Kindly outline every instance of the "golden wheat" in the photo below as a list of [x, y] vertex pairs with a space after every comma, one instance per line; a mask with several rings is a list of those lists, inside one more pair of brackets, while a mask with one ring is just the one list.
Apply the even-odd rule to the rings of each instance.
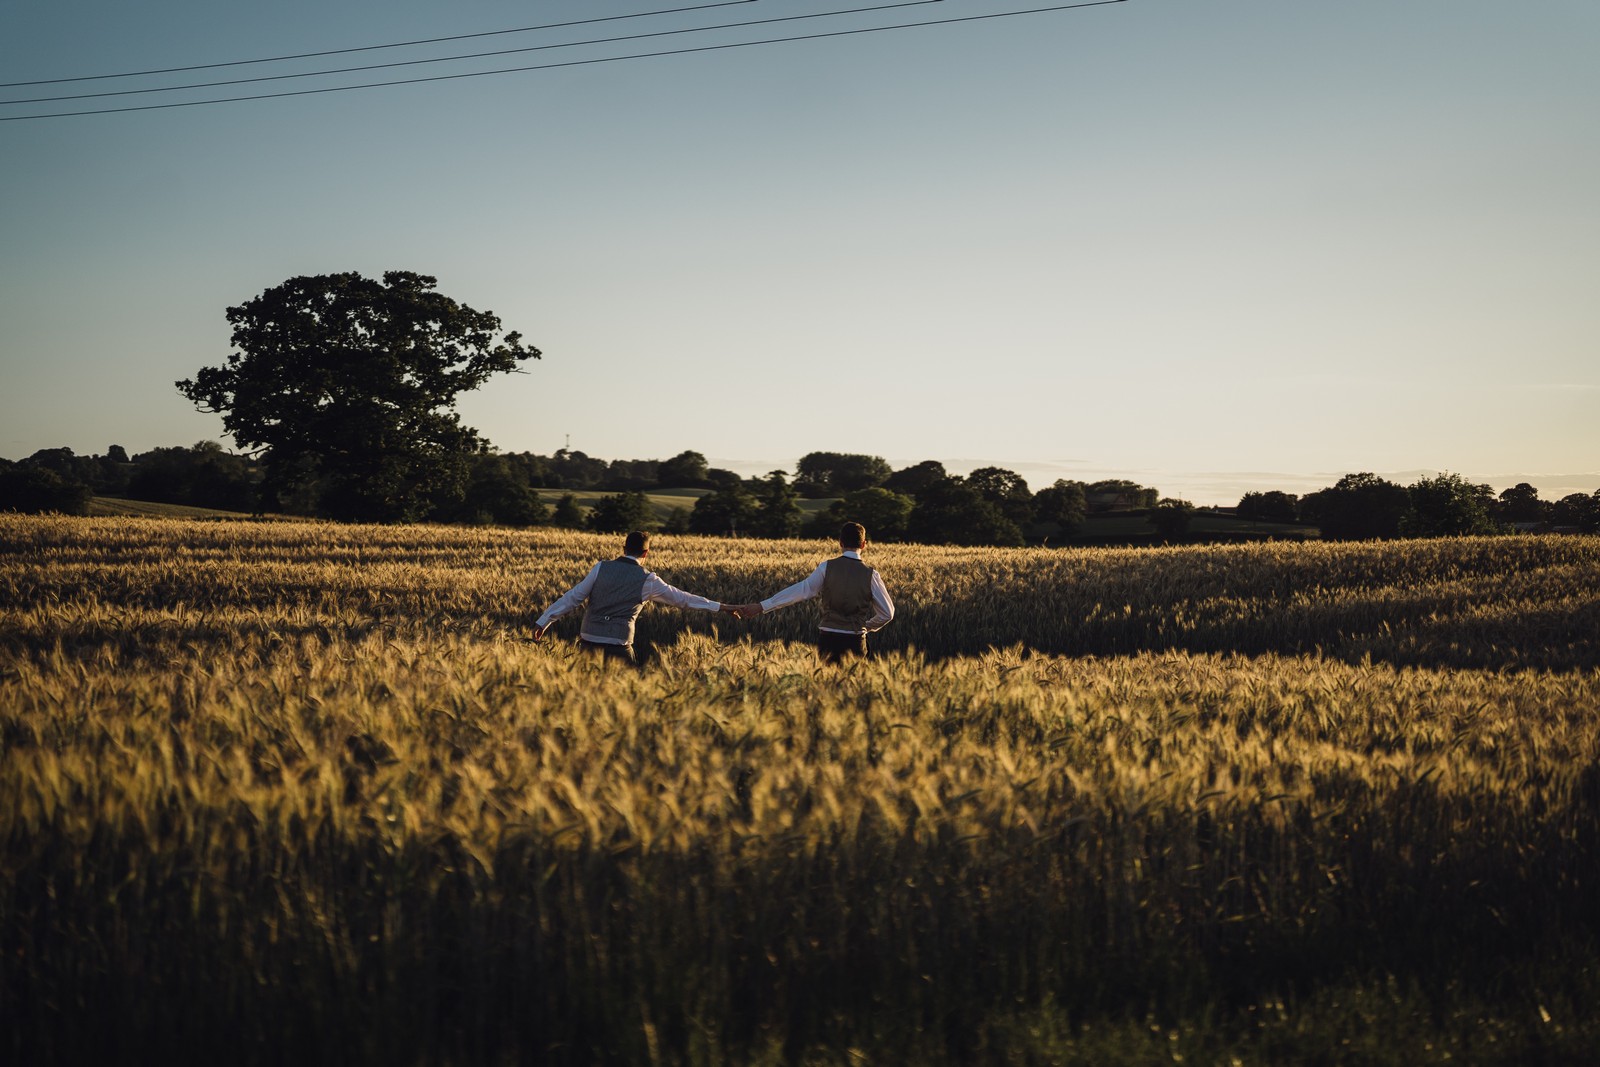
[[[17, 1062], [104, 1057], [131, 1035], [173, 1055], [175, 1034], [214, 1054], [404, 1062], [433, 1059], [737, 1061], [868, 1042], [880, 1055], [970, 1062], [1017, 1011], [1048, 1031], [1051, 1007], [1120, 1017], [1157, 999], [1223, 1018], [1287, 989], [1307, 1004], [1403, 976], [1453, 1005], [1479, 1005], [1529, 1049], [1576, 1054], [1594, 1039], [1580, 1006], [1594, 957], [1600, 782], [1600, 687], [1594, 621], [1600, 554], [1593, 540], [1549, 538], [1060, 553], [887, 546], [873, 551], [900, 608], [876, 658], [839, 669], [818, 667], [804, 607], [743, 624], [651, 608], [641, 633], [657, 647], [645, 671], [608, 670], [561, 642], [528, 643], [530, 620], [615, 540], [561, 532], [0, 517], [0, 997], [15, 1021], [2, 1045]], [[673, 584], [731, 601], [754, 599], [806, 574], [828, 545], [660, 538], [652, 560]], [[1555, 1047], [1506, 1020], [1534, 1010], [1498, 976], [1523, 976], [1537, 1007], [1572, 1035]], [[1463, 1041], [1468, 1031], [1430, 1025], [1429, 1039]]]
[[[1110, 655], [1152, 650], [1313, 653], [1433, 666], [1592, 667], [1600, 654], [1600, 542], [1592, 538], [1532, 537], [1444, 540], [1377, 545], [1296, 543], [1145, 550], [1016, 550], [875, 546], [871, 553], [896, 599], [897, 620], [876, 639], [878, 648], [967, 655], [1015, 644], [1043, 652]], [[239, 611], [302, 633], [308, 626], [349, 633], [378, 625], [526, 633], [534, 617], [595, 560], [618, 552], [617, 539], [574, 533], [132, 519], [46, 519], [0, 516], [0, 550], [10, 562], [0, 574], [0, 599], [16, 607], [0, 638], [131, 641], [118, 616], [137, 609], [155, 612], [131, 621], [172, 634], [234, 623]], [[735, 603], [760, 598], [804, 576], [831, 548], [822, 542], [774, 542], [685, 537], [658, 539], [652, 562], [673, 585]], [[641, 622], [641, 641], [666, 642], [682, 632], [734, 631], [704, 614], [650, 610]], [[753, 621], [742, 631], [760, 640], [809, 640], [815, 613], [799, 606]]]

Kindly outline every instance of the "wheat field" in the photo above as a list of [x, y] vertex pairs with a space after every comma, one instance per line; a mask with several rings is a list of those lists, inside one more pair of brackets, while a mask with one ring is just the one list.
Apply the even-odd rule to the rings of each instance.
[[[13, 1063], [981, 1063], [1590, 1062], [1600, 1051], [1600, 615], [1600, 540], [1564, 537], [1083, 551], [870, 547], [899, 609], [870, 661], [824, 669], [806, 642], [816, 618], [806, 605], [748, 622], [647, 608], [642, 671], [608, 669], [561, 641], [526, 641], [534, 617], [618, 539], [549, 531], [0, 516], [0, 1056]], [[658, 537], [650, 563], [672, 584], [729, 602], [756, 599], [806, 575], [829, 545]]]

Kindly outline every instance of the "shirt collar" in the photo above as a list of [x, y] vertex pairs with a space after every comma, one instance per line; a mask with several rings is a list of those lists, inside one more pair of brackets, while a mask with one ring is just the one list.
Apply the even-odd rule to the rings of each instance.
[[860, 551], [856, 549], [846, 549], [841, 551], [844, 557], [860, 560], [861, 558]]

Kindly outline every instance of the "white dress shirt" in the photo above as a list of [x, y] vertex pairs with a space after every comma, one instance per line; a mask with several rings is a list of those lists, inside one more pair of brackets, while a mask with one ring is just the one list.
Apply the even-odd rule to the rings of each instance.
[[[823, 561], [808, 577], [762, 601], [761, 606], [764, 612], [817, 597], [822, 593], [827, 561]], [[894, 615], [894, 606], [879, 573], [873, 569], [870, 586], [875, 612], [864, 624], [865, 631], [870, 632], [878, 630], [891, 621]], [[858, 560], [862, 559], [858, 550], [846, 550], [841, 555]], [[823, 631], [839, 633], [856, 633], [860, 631], [820, 627]]]
[[[642, 603], [660, 602], [681, 609], [695, 609], [715, 612], [721, 610], [721, 603], [686, 592], [670, 585], [654, 573], [646, 570], [641, 596]], [[566, 592], [539, 617], [535, 625], [541, 630], [554, 621], [580, 608], [588, 597], [596, 581], [601, 563], [596, 563], [579, 583]], [[615, 638], [581, 633], [582, 638], [593, 643], [623, 645], [624, 641]], [[639, 557], [627, 556], [636, 562], [640, 562]]]

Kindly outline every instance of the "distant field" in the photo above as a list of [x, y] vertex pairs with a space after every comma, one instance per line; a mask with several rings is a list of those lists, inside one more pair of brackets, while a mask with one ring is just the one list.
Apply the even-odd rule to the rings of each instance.
[[[1196, 515], [1191, 525], [1193, 534], [1251, 538], [1268, 537], [1289, 540], [1316, 539], [1319, 535], [1315, 527], [1290, 524], [1261, 523], [1202, 512]], [[96, 496], [90, 504], [90, 515], [99, 517], [128, 516], [182, 518], [244, 518], [244, 513]], [[1106, 514], [1089, 516], [1081, 535], [1083, 540], [1135, 543], [1156, 540], [1152, 528], [1142, 514]], [[659, 520], [664, 522], [674, 509], [692, 510], [696, 501], [711, 490], [687, 488], [656, 490], [645, 493]], [[613, 495], [617, 491], [588, 490], [538, 489], [539, 497], [552, 506], [570, 492], [579, 507], [587, 514], [603, 496]], [[827, 509], [836, 499], [797, 500], [803, 515], [808, 518]]]
[[1208, 512], [1198, 512], [1191, 521], [1191, 530], [1197, 533], [1257, 533], [1292, 539], [1315, 539], [1321, 536], [1317, 526], [1289, 523], [1260, 522], [1238, 518], [1230, 514], [1219, 514]]
[[244, 513], [153, 502], [130, 500], [119, 498], [97, 496], [91, 499], [90, 515], [96, 517], [133, 516], [175, 518], [235, 518], [248, 517]]
[[[1191, 533], [1201, 537], [1210, 536], [1256, 538], [1270, 537], [1287, 540], [1313, 540], [1320, 536], [1315, 526], [1248, 521], [1228, 515], [1198, 512], [1191, 522]], [[1143, 514], [1112, 513], [1088, 516], [1081, 534], [1083, 541], [1155, 542], [1155, 532]], [[645, 495], [655, 509], [658, 519], [664, 520], [674, 508], [692, 509], [697, 500], [711, 491], [703, 489], [648, 490]], [[618, 491], [590, 490], [539, 489], [539, 496], [552, 506], [569, 492], [586, 513], [604, 496], [613, 495]], [[808, 518], [823, 511], [836, 502], [836, 498], [797, 500], [800, 510]]]
[[[1289, 540], [1315, 540], [1321, 535], [1317, 527], [1308, 525], [1251, 521], [1226, 514], [1199, 511], [1191, 518], [1190, 535], [1260, 538], [1267, 537]], [[1080, 536], [1086, 540], [1155, 540], [1154, 530], [1143, 513], [1109, 513], [1088, 516]]]
[[[93, 497], [90, 506], [90, 515], [96, 517], [134, 516], [139, 517], [195, 518], [248, 518], [246, 513], [109, 497]], [[658, 519], [663, 520], [677, 507], [692, 511], [696, 501], [711, 490], [689, 488], [654, 490], [644, 494], [656, 511]], [[573, 495], [578, 506], [586, 512], [592, 509], [603, 496], [614, 495], [618, 491], [541, 489], [537, 493], [543, 500], [552, 506], [568, 493]], [[834, 500], [797, 500], [802, 513], [808, 516], [826, 509]]]

